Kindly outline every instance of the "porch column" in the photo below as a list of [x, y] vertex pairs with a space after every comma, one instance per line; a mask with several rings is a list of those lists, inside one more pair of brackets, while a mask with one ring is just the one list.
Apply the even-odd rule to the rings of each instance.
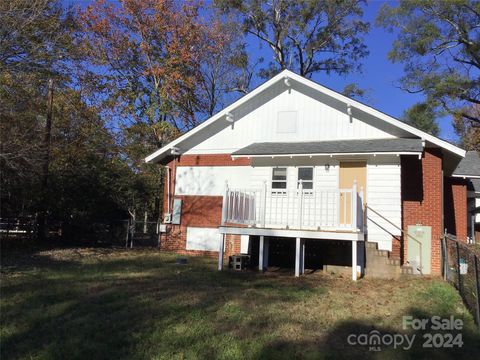
[[259, 238], [259, 270], [262, 271], [263, 271], [264, 267], [264, 236], [261, 235]]
[[265, 240], [264, 238], [264, 268], [268, 268], [269, 256], [269, 239], [268, 236]]
[[223, 234], [222, 237], [222, 239], [220, 240], [218, 260], [218, 270], [221, 271], [223, 270], [224, 254], [224, 248], [225, 238], [225, 234]]
[[296, 247], [295, 266], [295, 277], [299, 277], [300, 276], [301, 268], [301, 238], [297, 237], [296, 240]]
[[304, 239], [302, 239], [301, 242], [301, 274], [304, 274], [305, 272], [305, 244], [306, 240]]
[[355, 240], [353, 241], [352, 242], [352, 280], [355, 281], [357, 280], [357, 241]]

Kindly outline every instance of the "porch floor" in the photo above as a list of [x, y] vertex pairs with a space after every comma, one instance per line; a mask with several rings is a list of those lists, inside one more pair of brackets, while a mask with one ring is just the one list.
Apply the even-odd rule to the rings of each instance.
[[249, 227], [235, 226], [220, 226], [218, 231], [222, 234], [243, 235], [259, 236], [278, 237], [307, 238], [312, 239], [338, 240], [353, 241], [364, 241], [366, 235], [360, 231], [334, 230], [336, 231], [314, 230], [292, 229], [270, 228]]

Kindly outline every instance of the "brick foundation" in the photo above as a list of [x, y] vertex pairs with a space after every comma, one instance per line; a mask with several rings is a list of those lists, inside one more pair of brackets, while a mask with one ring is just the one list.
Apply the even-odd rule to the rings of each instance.
[[[422, 156], [421, 160], [412, 156], [402, 156], [401, 163], [402, 199], [402, 223], [405, 233], [410, 225], [420, 224], [432, 227], [431, 268], [431, 273], [438, 276], [441, 272], [441, 237], [443, 233], [442, 214], [443, 181], [442, 168], [442, 154], [440, 149], [426, 148]], [[402, 259], [404, 263], [408, 253], [407, 242], [404, 235], [402, 242]]]

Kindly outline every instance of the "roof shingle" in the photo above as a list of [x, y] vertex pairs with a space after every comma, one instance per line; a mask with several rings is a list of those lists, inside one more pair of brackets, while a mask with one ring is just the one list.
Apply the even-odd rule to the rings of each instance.
[[479, 155], [477, 151], [468, 151], [465, 156], [460, 162], [456, 169], [454, 170], [453, 175], [458, 176], [466, 176], [464, 177], [473, 176], [480, 176], [480, 159]]
[[359, 140], [314, 141], [310, 142], [270, 142], [254, 143], [247, 146], [232, 153], [232, 156], [265, 155], [308, 154], [306, 155], [315, 154], [350, 153], [371, 153], [394, 152], [404, 152], [421, 153], [423, 149], [422, 139], [417, 139], [398, 138], [394, 139], [381, 139]]

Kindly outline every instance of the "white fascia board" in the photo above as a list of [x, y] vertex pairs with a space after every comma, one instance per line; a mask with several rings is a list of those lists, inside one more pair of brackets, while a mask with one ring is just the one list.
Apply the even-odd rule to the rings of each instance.
[[327, 95], [378, 118], [386, 122], [434, 144], [462, 157], [466, 155], [466, 151], [441, 139], [426, 133], [392, 117], [377, 110], [338, 93], [292, 72], [288, 70], [284, 70], [269, 80], [207, 120], [193, 129], [168, 144], [145, 158], [145, 162], [153, 162], [159, 157], [167, 153], [170, 149], [203, 129], [251, 99], [278, 81], [287, 77]]
[[311, 239], [316, 239], [354, 241], [364, 241], [364, 234], [360, 232], [346, 232], [324, 231], [300, 230], [273, 229], [269, 228], [242, 227], [224, 226], [220, 226], [218, 231], [222, 234], [246, 235], [259, 236], [285, 237], [292, 238], [298, 238], [296, 237]]
[[284, 71], [288, 73], [289, 77], [301, 83], [338, 100], [346, 103], [351, 106], [370, 114], [382, 120], [408, 132], [443, 148], [464, 158], [466, 151], [441, 139], [415, 128], [405, 123], [379, 111], [336, 92], [323, 86], [318, 84], [311, 80], [307, 79], [287, 70]]
[[298, 154], [278, 154], [256, 155], [231, 155], [232, 159], [241, 158], [266, 158], [289, 157], [311, 157], [315, 156], [316, 157], [323, 156], [327, 157], [338, 156], [371, 155], [375, 156], [388, 155], [410, 155], [421, 156], [423, 152], [360, 152], [356, 153], [320, 153]]
[[455, 174], [457, 175], [452, 175], [450, 176], [456, 178], [471, 179], [480, 179], [480, 176], [478, 175], [461, 175]]
[[154, 162], [156, 158], [166, 153], [173, 147], [180, 143], [191, 136], [197, 133], [206, 127], [218, 120], [224, 117], [227, 113], [231, 112], [236, 108], [240, 106], [268, 88], [269, 87], [285, 77], [285, 72], [281, 72], [252, 91], [225, 108], [218, 113], [207, 120], [181, 136], [145, 158], [145, 162]]

